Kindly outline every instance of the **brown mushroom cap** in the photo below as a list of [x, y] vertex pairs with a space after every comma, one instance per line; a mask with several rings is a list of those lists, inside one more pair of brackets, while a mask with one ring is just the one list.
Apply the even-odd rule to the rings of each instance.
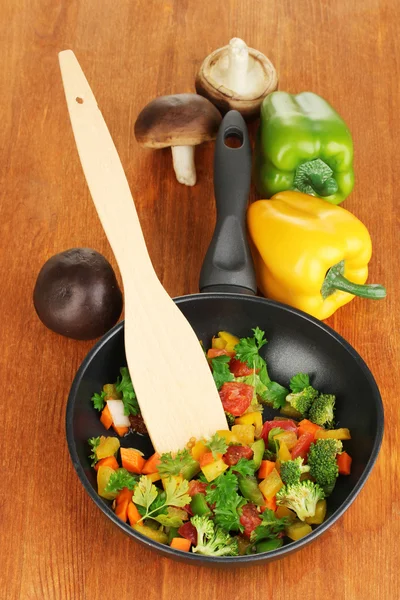
[[213, 77], [213, 71], [216, 63], [226, 59], [229, 49], [229, 45], [216, 50], [206, 57], [201, 66], [195, 80], [195, 86], [197, 93], [208, 99], [224, 114], [230, 110], [238, 110], [246, 120], [250, 120], [258, 117], [262, 100], [266, 96], [277, 88], [278, 84], [278, 77], [275, 68], [269, 59], [263, 54], [257, 50], [249, 47], [248, 49], [249, 55], [257, 64], [263, 76], [264, 85], [256, 97], [251, 94], [239, 95], [227, 87], [215, 81]]
[[154, 148], [162, 148], [172, 146], [191, 146], [215, 139], [222, 117], [218, 110], [209, 100], [196, 94], [178, 94], [158, 97], [145, 106], [138, 116], [135, 125], [134, 130], [137, 141], [145, 147]]

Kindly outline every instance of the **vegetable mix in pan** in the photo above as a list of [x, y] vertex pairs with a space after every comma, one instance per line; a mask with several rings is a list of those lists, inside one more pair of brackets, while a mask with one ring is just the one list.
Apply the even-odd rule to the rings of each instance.
[[[343, 440], [350, 439], [350, 431], [344, 428], [335, 429], [335, 396], [315, 390], [306, 373], [298, 373], [291, 378], [288, 389], [269, 378], [266, 363], [259, 351], [267, 343], [262, 330], [255, 328], [252, 337], [240, 339], [227, 332], [220, 332], [213, 340], [207, 355], [227, 418], [227, 428], [216, 432], [210, 439], [189, 440], [187, 446], [177, 453], [154, 454], [147, 458], [136, 448], [122, 448], [118, 437], [102, 436], [90, 439], [92, 465], [97, 472], [98, 494], [111, 502], [116, 515], [140, 533], [175, 549], [211, 556], [233, 556], [265, 552], [277, 549], [289, 540], [297, 540], [312, 532], [312, 527], [323, 523], [327, 510], [327, 499], [332, 492], [339, 475], [350, 475], [351, 458], [343, 448]], [[115, 384], [108, 384], [91, 398], [95, 408], [101, 411], [101, 420], [106, 429], [112, 428], [121, 437], [131, 429], [144, 433], [145, 428], [127, 368], [121, 368], [121, 376]], [[280, 411], [281, 415], [263, 422], [264, 405]]]

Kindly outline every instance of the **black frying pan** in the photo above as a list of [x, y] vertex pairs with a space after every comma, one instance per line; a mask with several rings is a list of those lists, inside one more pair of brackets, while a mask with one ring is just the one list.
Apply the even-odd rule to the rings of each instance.
[[[337, 425], [350, 428], [352, 436], [346, 447], [353, 459], [351, 476], [340, 477], [328, 502], [327, 519], [309, 535], [299, 541], [289, 543], [274, 551], [250, 556], [214, 558], [178, 551], [142, 536], [115, 516], [108, 502], [97, 496], [96, 473], [90, 466], [87, 438], [105, 433], [90, 399], [106, 383], [116, 380], [120, 367], [126, 365], [124, 349], [124, 323], [119, 323], [100, 340], [87, 355], [74, 379], [67, 404], [66, 427], [68, 446], [74, 466], [85, 489], [103, 513], [132, 538], [166, 556], [204, 565], [247, 565], [280, 558], [303, 547], [314, 540], [330, 527], [352, 503], [366, 481], [377, 458], [383, 434], [383, 407], [379, 391], [370, 370], [356, 351], [339, 335], [329, 327], [305, 313], [282, 304], [254, 296], [256, 289], [255, 275], [245, 232], [245, 215], [251, 176], [251, 151], [246, 125], [239, 112], [231, 111], [223, 119], [216, 142], [214, 165], [214, 178], [217, 209], [217, 223], [214, 235], [203, 265], [200, 281], [201, 294], [179, 297], [175, 301], [207, 348], [211, 346], [211, 337], [221, 330], [227, 330], [241, 337], [251, 335], [251, 329], [257, 326], [264, 330], [269, 343], [263, 350], [271, 378], [287, 386], [292, 375], [299, 372], [309, 373], [314, 386], [322, 392], [333, 393], [337, 396]], [[153, 452], [148, 437], [133, 433], [120, 440], [122, 446], [139, 448], [148, 456]], [[235, 148], [225, 146], [227, 137], [238, 139], [242, 146]], [[278, 414], [273, 409], [265, 408], [264, 421]], [[171, 339], [171, 348], [177, 342]], [[360, 538], [360, 544], [368, 542]]]

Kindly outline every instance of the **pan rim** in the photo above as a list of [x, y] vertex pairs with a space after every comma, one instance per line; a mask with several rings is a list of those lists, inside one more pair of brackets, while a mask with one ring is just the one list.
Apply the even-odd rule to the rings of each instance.
[[375, 401], [377, 413], [377, 429], [370, 457], [359, 480], [352, 491], [346, 499], [325, 521], [304, 538], [289, 543], [276, 550], [258, 554], [233, 557], [211, 557], [173, 549], [168, 546], [152, 540], [138, 533], [116, 516], [109, 506], [98, 496], [87, 477], [79, 459], [73, 434], [73, 416], [77, 391], [84, 375], [89, 365], [104, 345], [124, 328], [124, 320], [119, 322], [98, 340], [86, 355], [74, 377], [68, 397], [66, 411], [66, 435], [69, 454], [75, 470], [84, 488], [91, 498], [104, 514], [108, 517], [125, 533], [141, 544], [169, 558], [181, 560], [187, 563], [196, 563], [206, 566], [226, 566], [239, 567], [269, 562], [284, 557], [301, 549], [325, 533], [344, 513], [352, 504], [365, 484], [377, 460], [382, 442], [384, 430], [384, 408], [380, 392], [372, 372], [360, 354], [338, 333], [328, 325], [306, 313], [287, 305], [265, 298], [234, 293], [214, 292], [179, 296], [172, 299], [178, 306], [190, 301], [210, 299], [236, 299], [242, 301], [260, 303], [282, 309], [302, 318], [323, 330], [350, 353], [367, 378]]

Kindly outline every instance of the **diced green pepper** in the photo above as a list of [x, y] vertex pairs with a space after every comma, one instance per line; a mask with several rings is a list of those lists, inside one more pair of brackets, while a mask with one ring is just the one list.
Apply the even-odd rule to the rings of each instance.
[[265, 503], [265, 501], [258, 484], [256, 477], [248, 476], [244, 477], [240, 475], [238, 478], [239, 488], [243, 496], [243, 497], [259, 506], [263, 506]]
[[204, 494], [196, 493], [192, 498], [190, 505], [191, 510], [194, 515], [205, 516], [211, 514], [211, 511], [205, 499]]
[[263, 457], [263, 456], [265, 449], [265, 443], [264, 441], [261, 437], [260, 439], [256, 441], [251, 445], [251, 449], [253, 450], [253, 459], [252, 459], [255, 464], [256, 468], [256, 470], [258, 470], [261, 464]]
[[266, 552], [274, 550], [281, 547], [283, 544], [283, 539], [281, 538], [274, 538], [276, 539], [263, 540], [257, 543], [256, 545], [256, 549], [257, 553]]

